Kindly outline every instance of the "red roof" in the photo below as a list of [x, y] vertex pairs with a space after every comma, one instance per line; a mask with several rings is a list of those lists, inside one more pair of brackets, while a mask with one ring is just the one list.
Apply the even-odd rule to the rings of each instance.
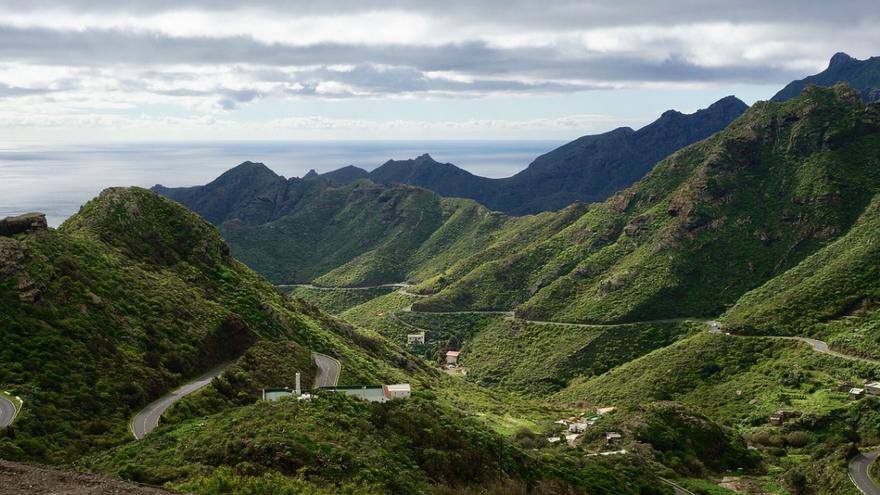
[[457, 357], [460, 355], [460, 351], [447, 351], [446, 356], [451, 357]]

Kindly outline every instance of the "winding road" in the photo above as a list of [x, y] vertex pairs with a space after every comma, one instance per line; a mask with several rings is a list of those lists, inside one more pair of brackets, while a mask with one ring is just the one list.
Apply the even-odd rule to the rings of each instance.
[[318, 372], [315, 378], [315, 388], [324, 387], [333, 387], [337, 386], [342, 364], [337, 360], [329, 356], [323, 354], [312, 352], [315, 363], [318, 367]]
[[158, 426], [161, 415], [172, 405], [184, 397], [197, 391], [209, 384], [213, 378], [217, 377], [226, 369], [234, 363], [232, 361], [218, 366], [198, 377], [194, 380], [167, 394], [159, 399], [148, 405], [133, 418], [130, 426], [132, 433], [137, 440], [140, 440]]
[[853, 458], [849, 464], [849, 471], [850, 479], [863, 494], [868, 495], [880, 495], [880, 489], [868, 475], [868, 471], [869, 465], [878, 457], [879, 451], [863, 453]]
[[14, 420], [18, 412], [18, 410], [13, 402], [0, 394], [0, 428], [4, 428], [10, 425]]
[[721, 325], [713, 321], [708, 323], [710, 327], [710, 333], [743, 338], [768, 338], [782, 340], [792, 340], [802, 342], [808, 344], [814, 351], [825, 354], [848, 360], [866, 362], [876, 364], [880, 364], [880, 360], [851, 355], [832, 350], [826, 342], [816, 339], [806, 337], [790, 336], [758, 335], [745, 335], [728, 333], [723, 331]]

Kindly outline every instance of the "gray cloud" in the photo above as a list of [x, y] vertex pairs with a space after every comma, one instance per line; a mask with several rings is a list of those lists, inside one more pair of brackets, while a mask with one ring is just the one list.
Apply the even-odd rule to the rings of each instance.
[[[689, 23], [706, 21], [753, 22], [790, 22], [793, 18], [803, 22], [850, 24], [876, 16], [876, 0], [837, 0], [831, 5], [825, 0], [694, 0], [647, 1], [643, 0], [522, 0], [447, 0], [440, 2], [433, 0], [385, 0], [380, 2], [361, 0], [339, 0], [316, 2], [312, 0], [248, 0], [247, 9], [257, 9], [280, 14], [313, 15], [372, 12], [379, 10], [414, 12], [457, 19], [464, 22], [494, 24], [585, 28], [589, 27], [646, 24]], [[24, 2], [13, 0], [0, 0], [0, 6], [19, 11], [42, 11], [48, 8], [61, 8], [90, 13], [118, 12], [140, 14], [185, 10], [222, 11], [239, 10], [242, 6], [241, 0], [31, 0]]]
[[[402, 86], [423, 87], [429, 84], [420, 72], [452, 71], [481, 76], [526, 76], [546, 80], [639, 81], [707, 81], [728, 80], [758, 82], [780, 82], [789, 80], [798, 74], [769, 65], [732, 65], [717, 67], [698, 66], [677, 53], [659, 62], [643, 58], [638, 54], [603, 54], [582, 49], [575, 51], [543, 47], [496, 48], [477, 40], [439, 45], [377, 45], [326, 43], [297, 46], [261, 42], [249, 37], [172, 37], [159, 34], [133, 33], [114, 30], [61, 31], [42, 28], [23, 28], [0, 26], [0, 59], [34, 63], [92, 66], [139, 64], [250, 64], [291, 67], [337, 64], [356, 65], [360, 68], [345, 75], [347, 81], [372, 83], [381, 79], [385, 85], [394, 78]], [[368, 68], [371, 64], [405, 68], [379, 73]], [[481, 81], [486, 88], [496, 84], [514, 89], [515, 84]], [[519, 89], [540, 89], [540, 85], [521, 84]], [[558, 85], [555, 89], [584, 89], [574, 85]]]

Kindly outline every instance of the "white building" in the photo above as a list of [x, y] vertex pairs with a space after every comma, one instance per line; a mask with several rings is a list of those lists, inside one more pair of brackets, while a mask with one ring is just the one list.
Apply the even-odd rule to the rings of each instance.
[[411, 388], [410, 384], [394, 384], [390, 385], [383, 385], [385, 397], [390, 400], [402, 398], [409, 398], [411, 395]]
[[421, 332], [413, 334], [407, 334], [407, 345], [425, 344], [425, 332]]
[[460, 351], [447, 351], [446, 356], [446, 363], [449, 365], [457, 365], [460, 354]]

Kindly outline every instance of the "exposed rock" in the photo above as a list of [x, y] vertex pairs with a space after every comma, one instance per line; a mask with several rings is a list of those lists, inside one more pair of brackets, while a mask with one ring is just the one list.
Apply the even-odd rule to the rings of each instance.
[[17, 272], [22, 269], [26, 258], [24, 246], [19, 242], [11, 238], [0, 237], [0, 280], [1, 280]]
[[21, 233], [38, 230], [46, 230], [48, 227], [44, 213], [28, 213], [18, 216], [6, 217], [0, 221], [0, 235], [5, 236], [9, 236]]
[[41, 293], [37, 286], [35, 281], [27, 274], [23, 273], [19, 278], [16, 288], [19, 293], [19, 300], [24, 303], [35, 303], [40, 299]]
[[0, 460], [0, 483], [5, 493], [15, 493], [41, 495], [57, 494], [80, 495], [120, 495], [124, 494], [155, 495], [172, 494], [160, 488], [137, 483], [126, 482], [68, 470], [62, 470], [40, 466], [16, 463]]

